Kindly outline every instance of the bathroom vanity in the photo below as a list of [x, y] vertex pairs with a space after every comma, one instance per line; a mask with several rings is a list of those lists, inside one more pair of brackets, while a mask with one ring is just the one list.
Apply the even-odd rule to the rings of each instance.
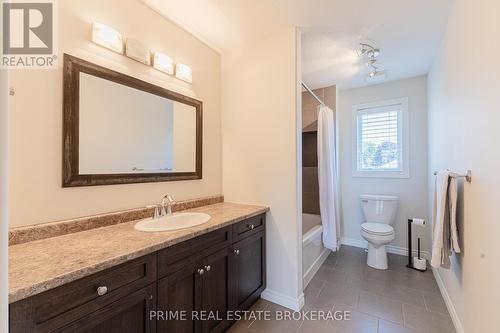
[[[10, 332], [123, 332], [224, 332], [233, 323], [226, 316], [228, 311], [248, 309], [259, 297], [265, 286], [265, 207], [221, 203], [198, 208], [192, 211], [206, 212], [213, 218], [206, 224], [195, 228], [163, 233], [146, 233], [134, 230], [135, 221], [12, 246], [10, 252], [11, 276]], [[24, 251], [40, 252], [40, 257], [33, 263], [24, 262], [29, 257]], [[107, 245], [98, 242], [111, 236]], [[39, 264], [39, 271], [30, 272]]]
[[[9, 267], [10, 332], [100, 332], [104, 333], [201, 332], [223, 332], [232, 324], [231, 312], [249, 309], [265, 288], [265, 215], [269, 208], [221, 202], [223, 197], [198, 199], [196, 204], [184, 202], [184, 214], [171, 214], [173, 199], [166, 195], [154, 212], [148, 207], [65, 221], [36, 225], [9, 232]], [[72, 187], [202, 179], [202, 102], [155, 85], [65, 54], [64, 58], [63, 157], [62, 187]], [[199, 204], [216, 200], [213, 204]]]

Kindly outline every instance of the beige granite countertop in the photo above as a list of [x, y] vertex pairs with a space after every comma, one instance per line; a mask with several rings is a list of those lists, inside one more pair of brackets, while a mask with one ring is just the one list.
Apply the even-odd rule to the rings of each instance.
[[230, 203], [224, 202], [216, 204], [190, 209], [185, 211], [201, 212], [209, 214], [212, 218], [206, 223], [196, 227], [168, 232], [141, 232], [134, 229], [135, 221], [54, 237], [11, 246], [9, 248], [9, 304], [78, 279], [167, 247], [183, 241], [262, 213], [268, 211], [267, 207]]

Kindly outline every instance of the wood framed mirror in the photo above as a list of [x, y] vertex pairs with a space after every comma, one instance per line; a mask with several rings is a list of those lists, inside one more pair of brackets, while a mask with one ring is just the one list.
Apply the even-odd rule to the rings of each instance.
[[62, 186], [67, 187], [188, 180], [202, 179], [202, 102], [127, 75], [108, 69], [64, 53], [63, 85], [63, 175]]

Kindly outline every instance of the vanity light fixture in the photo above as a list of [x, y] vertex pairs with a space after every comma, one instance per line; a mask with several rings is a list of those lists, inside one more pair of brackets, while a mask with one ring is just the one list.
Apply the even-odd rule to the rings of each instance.
[[98, 22], [92, 22], [92, 41], [97, 44], [112, 50], [121, 54], [123, 54], [124, 50], [123, 43], [123, 39], [120, 33], [114, 29], [108, 26]]
[[153, 59], [153, 67], [158, 70], [173, 76], [174, 72], [174, 64], [171, 58], [168, 56], [162, 53], [158, 52], [154, 52]]
[[156, 69], [170, 75], [174, 75], [179, 79], [189, 83], [193, 82], [192, 69], [188, 66], [181, 63], [175, 64], [175, 72], [174, 69], [174, 61], [168, 56], [159, 52], [154, 52], [153, 56], [151, 56], [151, 51], [144, 46], [139, 40], [131, 38], [127, 38], [124, 44], [125, 40], [118, 31], [104, 24], [97, 22], [92, 22], [92, 41], [97, 44], [112, 50], [120, 54], [124, 54], [130, 58], [150, 66], [151, 65]]
[[139, 40], [131, 38], [126, 38], [126, 48], [125, 52], [126, 56], [130, 58], [140, 62], [147, 65], [151, 65], [151, 57], [150, 50], [145, 47]]
[[191, 83], [192, 81], [192, 69], [188, 66], [184, 64], [178, 63], [177, 65], [176, 63], [175, 75], [178, 79]]

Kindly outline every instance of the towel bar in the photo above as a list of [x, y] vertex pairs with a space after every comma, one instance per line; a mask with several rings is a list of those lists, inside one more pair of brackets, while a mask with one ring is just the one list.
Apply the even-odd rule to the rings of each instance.
[[[467, 170], [466, 173], [467, 174], [463, 174], [451, 173], [451, 177], [457, 178], [458, 177], [462, 177], [466, 179], [466, 181], [470, 183], [472, 180], [472, 174], [471, 170]], [[438, 172], [436, 171], [432, 174], [437, 175]]]

